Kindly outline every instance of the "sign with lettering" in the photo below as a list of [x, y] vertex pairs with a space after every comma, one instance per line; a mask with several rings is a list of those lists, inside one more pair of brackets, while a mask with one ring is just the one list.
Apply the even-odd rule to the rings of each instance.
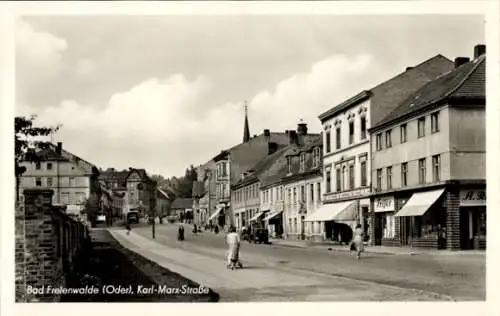
[[380, 198], [376, 198], [374, 202], [374, 211], [377, 212], [392, 212], [395, 210], [394, 207], [394, 197], [382, 197]]
[[336, 193], [338, 192], [327, 193], [324, 197], [325, 201], [332, 201], [340, 199], [346, 199], [358, 197], [365, 196], [369, 195], [371, 189], [367, 188], [362, 188], [364, 189], [357, 189], [349, 191], [341, 192]]
[[471, 190], [464, 190], [460, 191], [460, 205], [463, 206], [486, 206], [486, 191], [485, 189], [481, 190], [473, 189], [469, 189]]

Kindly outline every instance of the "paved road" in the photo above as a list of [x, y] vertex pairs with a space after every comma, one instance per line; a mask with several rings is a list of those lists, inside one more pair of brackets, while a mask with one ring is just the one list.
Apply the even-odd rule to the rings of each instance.
[[171, 224], [157, 225], [157, 237], [154, 243], [151, 239], [151, 227], [138, 227], [133, 230], [134, 234], [124, 241], [122, 230], [113, 232], [124, 245], [156, 261], [168, 261], [166, 267], [213, 288], [221, 294], [223, 300], [235, 301], [286, 300], [387, 301], [416, 300], [485, 300], [485, 255], [469, 255], [464, 253], [449, 255], [432, 255], [426, 254], [410, 256], [369, 253], [358, 261], [344, 253], [315, 248], [308, 249], [287, 247], [275, 245], [259, 245], [243, 243], [240, 254], [247, 268], [236, 271], [229, 271], [224, 268], [225, 247], [223, 236], [206, 232], [195, 236], [188, 230], [185, 242], [176, 241], [176, 226]]

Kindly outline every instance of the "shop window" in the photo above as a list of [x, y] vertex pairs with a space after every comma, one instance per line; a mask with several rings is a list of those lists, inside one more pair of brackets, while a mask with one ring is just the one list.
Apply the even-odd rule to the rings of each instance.
[[478, 232], [479, 236], [483, 237], [486, 236], [486, 211], [480, 211], [478, 223]]
[[382, 217], [383, 237], [386, 238], [394, 238], [395, 236], [395, 219], [394, 215], [390, 214], [391, 215], [387, 214], [386, 215]]

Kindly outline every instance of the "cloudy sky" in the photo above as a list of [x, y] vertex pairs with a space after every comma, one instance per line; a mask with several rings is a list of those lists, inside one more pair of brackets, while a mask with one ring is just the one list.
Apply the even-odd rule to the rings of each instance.
[[275, 132], [295, 128], [299, 119], [304, 119], [312, 132], [320, 132], [320, 124], [316, 116], [347, 98], [401, 72], [406, 68], [440, 53], [453, 60], [456, 56], [471, 56], [475, 44], [484, 43], [484, 23], [480, 16], [255, 16], [69, 17], [25, 17], [19, 20], [16, 27], [16, 115], [38, 114], [40, 124], [64, 124], [57, 137], [66, 149], [101, 167], [127, 168], [133, 166], [168, 177], [182, 175], [187, 166], [203, 163], [222, 150], [240, 142], [243, 134], [244, 100], [248, 101], [251, 134], [259, 134], [267, 128]]

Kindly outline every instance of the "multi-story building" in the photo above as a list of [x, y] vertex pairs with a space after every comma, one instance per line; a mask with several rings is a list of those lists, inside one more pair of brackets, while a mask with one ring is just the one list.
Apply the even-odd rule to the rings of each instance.
[[[62, 143], [60, 142], [48, 149], [39, 152], [40, 158], [40, 162], [35, 163], [24, 161], [20, 165], [26, 167], [26, 170], [20, 178], [19, 188], [21, 197], [23, 196], [22, 190], [32, 188], [49, 188], [54, 191], [53, 199], [55, 205], [62, 205], [66, 207], [66, 212], [73, 215], [80, 216], [97, 182], [98, 170], [95, 166], [84, 160], [62, 149]], [[96, 197], [97, 205], [101, 197]]]
[[212, 160], [202, 165], [201, 165], [196, 168], [197, 174], [197, 180], [193, 184], [193, 190], [192, 194], [193, 200], [194, 222], [201, 225], [207, 224], [211, 215], [215, 213], [216, 209], [216, 193], [215, 172], [216, 166], [215, 162]]
[[455, 249], [484, 248], [486, 239], [485, 110], [485, 45], [477, 45], [474, 50], [474, 59], [460, 57], [455, 59], [455, 68], [427, 84], [403, 102], [391, 113], [371, 128], [373, 189], [371, 214], [373, 230], [371, 232], [373, 245], [414, 246]]
[[350, 240], [355, 225], [362, 224], [368, 237], [368, 212], [370, 204], [370, 137], [368, 133], [369, 128], [380, 122], [404, 100], [417, 90], [430, 81], [453, 68], [453, 63], [442, 55], [438, 55], [414, 67], [409, 67], [402, 73], [368, 90], [363, 91], [329, 110], [319, 116], [324, 130], [323, 135], [323, 206], [306, 220], [324, 222], [325, 238], [343, 242]]
[[[278, 193], [278, 199], [284, 200], [284, 235], [286, 239], [315, 240], [322, 240], [324, 230], [318, 221], [306, 221], [307, 217], [315, 212], [317, 208], [321, 206], [321, 184], [322, 180], [321, 163], [322, 165], [321, 156], [322, 138], [320, 134], [316, 134], [314, 138], [298, 142], [293, 151], [286, 155], [287, 161], [285, 174], [281, 179], [281, 185], [282, 191]], [[276, 190], [271, 189], [267, 195], [272, 199], [276, 197]], [[300, 140], [302, 132], [299, 128], [298, 136]]]
[[271, 211], [270, 205], [263, 203], [266, 196], [261, 190], [261, 180], [265, 178], [271, 173], [275, 172], [282, 165], [286, 163], [285, 155], [289, 146], [285, 146], [281, 148], [275, 143], [269, 142], [268, 155], [262, 159], [250, 169], [241, 174], [241, 179], [231, 186], [231, 203], [235, 216], [235, 224], [238, 229], [249, 226], [266, 226], [262, 220], [267, 212]]
[[173, 196], [171, 196], [171, 194], [160, 188], [156, 188], [157, 197], [156, 198], [156, 216], [157, 216], [161, 219], [169, 215], [168, 213], [170, 206], [172, 200], [173, 202]]
[[216, 193], [215, 204], [216, 210], [210, 216], [208, 220], [215, 224], [222, 226], [229, 225], [235, 225], [235, 215], [231, 207], [231, 185], [237, 182], [240, 178], [242, 173], [250, 168], [263, 158], [268, 155], [269, 143], [275, 143], [278, 148], [289, 144], [289, 138], [287, 133], [274, 133], [267, 129], [264, 130], [263, 134], [250, 137], [247, 115], [245, 115], [245, 121], [243, 142], [229, 149], [222, 151], [212, 159], [215, 164], [215, 168], [214, 172], [215, 176], [215, 195]]

